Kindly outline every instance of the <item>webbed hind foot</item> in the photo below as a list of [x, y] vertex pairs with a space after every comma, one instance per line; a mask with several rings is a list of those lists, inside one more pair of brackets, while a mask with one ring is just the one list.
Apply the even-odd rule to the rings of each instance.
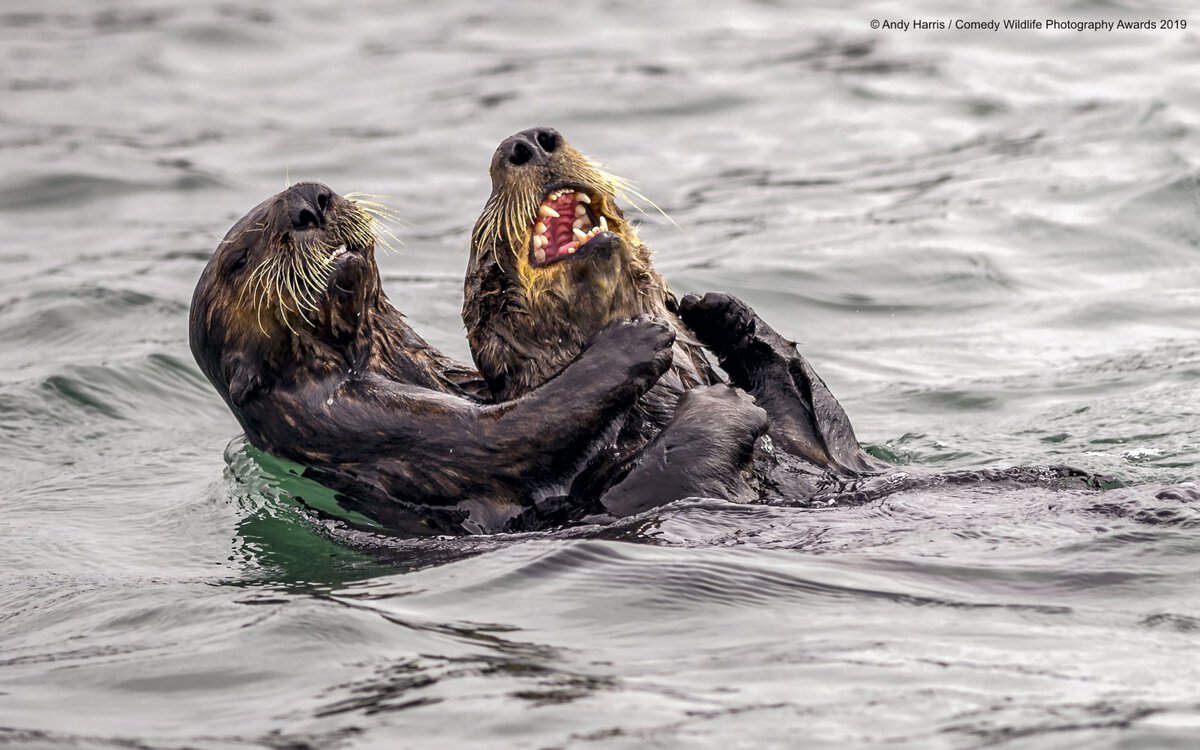
[[751, 393], [771, 419], [770, 435], [779, 448], [834, 472], [855, 475], [877, 472], [884, 466], [862, 449], [846, 414], [836, 399], [791, 341], [784, 339], [741, 300], [729, 294], [715, 292], [702, 295], [688, 295], [680, 301], [680, 316], [698, 339], [714, 353], [733, 384]]

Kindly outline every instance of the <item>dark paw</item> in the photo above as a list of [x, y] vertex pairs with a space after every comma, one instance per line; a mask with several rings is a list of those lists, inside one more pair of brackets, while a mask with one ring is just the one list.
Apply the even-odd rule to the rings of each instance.
[[613, 364], [622, 363], [630, 375], [644, 382], [647, 387], [655, 381], [670, 367], [673, 355], [672, 350], [675, 339], [675, 332], [665, 320], [644, 315], [630, 320], [613, 321], [594, 338], [590, 348], [600, 350]]
[[691, 294], [684, 297], [679, 303], [680, 315], [685, 323], [696, 335], [702, 343], [714, 349], [718, 354], [739, 348], [755, 330], [756, 315], [751, 308], [739, 299], [727, 293], [711, 292], [704, 295]]

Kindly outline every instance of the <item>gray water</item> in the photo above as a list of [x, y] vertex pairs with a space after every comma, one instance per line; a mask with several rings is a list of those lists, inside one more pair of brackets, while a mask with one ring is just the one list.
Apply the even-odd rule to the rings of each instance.
[[[1200, 507], [1186, 492], [1200, 461], [1200, 221], [1200, 17], [1186, 31], [871, 31], [870, 19], [955, 18], [957, 3], [792, 3], [414, 4], [8, 0], [0, 11], [0, 667], [0, 745], [24, 748], [633, 747], [1143, 748], [1200, 745]], [[641, 230], [676, 291], [730, 290], [802, 345], [875, 453], [916, 471], [1066, 462], [1123, 479], [1127, 486], [1102, 495], [988, 488], [933, 488], [858, 507], [778, 508], [692, 500], [602, 532], [402, 543], [348, 529], [322, 512], [323, 493], [249, 446], [186, 350], [187, 305], [197, 276], [225, 229], [262, 198], [301, 178], [383, 195], [406, 220], [400, 253], [380, 259], [388, 294], [426, 338], [458, 357], [468, 356], [458, 315], [468, 231], [489, 190], [485, 165], [500, 138], [543, 123], [638, 184], [679, 226], [649, 215]], [[1023, 3], [973, 18], [1187, 18], [1187, 10], [1134, 2]]]

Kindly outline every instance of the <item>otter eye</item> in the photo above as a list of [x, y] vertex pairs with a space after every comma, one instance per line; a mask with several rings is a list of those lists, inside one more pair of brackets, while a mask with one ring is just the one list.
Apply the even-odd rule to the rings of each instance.
[[548, 153], [554, 151], [558, 144], [558, 140], [554, 133], [546, 131], [541, 131], [537, 133], [536, 138], [538, 145]]
[[323, 213], [328, 210], [329, 202], [329, 197], [326, 193], [321, 193], [317, 198], [317, 205], [319, 210]]
[[241, 248], [235, 256], [228, 266], [228, 274], [236, 273], [242, 270], [247, 265], [249, 252], [248, 248]]

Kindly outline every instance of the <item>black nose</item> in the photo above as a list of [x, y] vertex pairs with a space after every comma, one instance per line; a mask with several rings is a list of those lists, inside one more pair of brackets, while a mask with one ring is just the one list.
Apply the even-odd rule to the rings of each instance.
[[515, 166], [530, 165], [546, 165], [549, 161], [549, 155], [555, 151], [562, 142], [561, 134], [550, 128], [534, 128], [523, 131], [511, 136], [501, 143], [499, 150], [507, 164]]
[[319, 228], [324, 225], [326, 211], [328, 210], [333, 193], [328, 187], [317, 183], [300, 183], [288, 189], [287, 200], [290, 221], [293, 228], [298, 230]]

